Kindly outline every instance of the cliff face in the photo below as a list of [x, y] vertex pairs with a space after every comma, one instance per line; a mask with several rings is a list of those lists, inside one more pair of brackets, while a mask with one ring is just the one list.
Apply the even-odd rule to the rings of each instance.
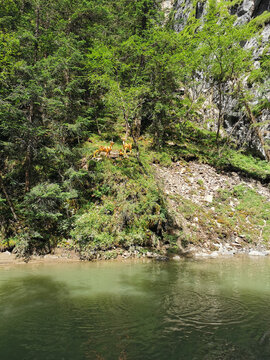
[[[237, 100], [227, 95], [226, 104], [226, 111], [224, 115], [224, 127], [227, 132], [233, 134], [240, 146], [244, 143], [259, 156], [265, 157], [265, 153], [259, 140], [254, 131], [250, 126], [250, 121], [244, 111], [240, 110], [238, 104]], [[198, 1], [195, 6], [193, 0], [178, 0], [174, 3], [175, 17], [175, 23], [174, 27], [177, 32], [182, 31], [186, 25], [189, 17], [193, 11], [196, 19], [203, 18], [207, 10], [207, 1]], [[237, 16], [235, 25], [245, 24], [254, 18], [262, 14], [266, 11], [270, 11], [270, 0], [244, 0], [239, 4], [237, 4], [230, 10], [232, 14]], [[250, 39], [244, 46], [247, 49], [252, 49], [254, 62], [254, 67], [258, 69], [261, 65], [260, 63], [262, 54], [266, 52], [270, 55], [270, 24], [269, 22], [264, 25], [259, 37]], [[253, 85], [250, 89], [254, 96], [254, 99], [251, 105], [256, 105], [260, 99], [270, 102], [270, 76], [264, 80], [264, 86], [258, 87]], [[270, 142], [270, 110], [265, 108], [257, 118], [256, 121], [265, 124], [260, 129], [265, 142]], [[207, 99], [206, 105], [213, 101], [215, 104], [215, 96], [211, 95], [211, 99]], [[207, 92], [207, 84], [205, 84], [205, 95]], [[206, 115], [209, 116], [208, 112]]]
[[251, 19], [260, 15], [265, 11], [270, 11], [270, 4], [269, 0], [244, 0], [240, 5], [236, 6], [232, 9], [232, 13], [236, 13], [238, 17], [238, 23], [244, 23], [250, 21]]
[[[175, 30], [179, 32], [185, 27], [188, 18], [193, 10], [195, 10], [195, 17], [198, 19], [202, 17], [206, 11], [207, 1], [197, 1], [195, 6], [193, 0], [176, 0], [174, 4], [175, 12]], [[231, 14], [236, 14], [238, 18], [237, 19], [236, 24], [243, 24], [248, 22], [252, 19], [260, 15], [265, 11], [270, 11], [270, 4], [269, 0], [243, 0], [240, 4], [236, 4], [235, 6], [231, 8]], [[264, 37], [269, 36], [269, 23], [264, 30]], [[171, 2], [170, 1], [164, 1], [164, 4]]]

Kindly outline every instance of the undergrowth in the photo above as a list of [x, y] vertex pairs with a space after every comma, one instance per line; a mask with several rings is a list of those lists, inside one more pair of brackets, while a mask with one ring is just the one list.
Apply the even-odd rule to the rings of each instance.
[[213, 244], [218, 241], [223, 242], [230, 242], [238, 238], [240, 243], [244, 246], [250, 244], [268, 246], [270, 237], [270, 204], [264, 197], [257, 193], [252, 189], [240, 183], [231, 190], [221, 190], [216, 197], [214, 197], [213, 203], [204, 206], [196, 204], [188, 199], [175, 195], [171, 197], [178, 203], [178, 212], [183, 216], [187, 223], [186, 235], [181, 240], [190, 244], [199, 245], [210, 245], [209, 242]]
[[[153, 248], [157, 248], [163, 239], [169, 222], [169, 218], [162, 195], [156, 184], [148, 163], [145, 162], [145, 154], [142, 154], [141, 160], [145, 165], [147, 173], [142, 169], [135, 156], [131, 154], [128, 158], [124, 158], [108, 159], [104, 158], [97, 161], [89, 159], [89, 172], [91, 173], [93, 186], [89, 200], [87, 204], [80, 208], [74, 217], [74, 224], [71, 235], [80, 251], [83, 256], [87, 258], [95, 257], [95, 252], [101, 250], [108, 250], [119, 247], [128, 249], [132, 246], [140, 246]], [[89, 146], [89, 152], [92, 153], [92, 146]]]
[[215, 133], [197, 127], [190, 123], [185, 124], [187, 125], [181, 127], [181, 131], [177, 133], [172, 133], [163, 150], [166, 151], [167, 155], [170, 155], [172, 160], [176, 161], [180, 159], [185, 159], [188, 161], [195, 160], [202, 163], [206, 163], [225, 171], [234, 171], [240, 174], [260, 181], [264, 183], [270, 183], [270, 164], [266, 161], [253, 156], [242, 149], [237, 149], [233, 147], [228, 138], [223, 138], [217, 146]]

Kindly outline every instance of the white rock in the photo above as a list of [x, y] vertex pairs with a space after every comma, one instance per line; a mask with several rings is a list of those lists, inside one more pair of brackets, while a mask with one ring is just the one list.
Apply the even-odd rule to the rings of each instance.
[[205, 201], [211, 203], [212, 203], [213, 199], [213, 195], [206, 195], [205, 197]]
[[219, 256], [221, 254], [217, 251], [215, 251], [211, 253], [210, 256], [211, 258], [215, 258]]
[[198, 252], [193, 255], [196, 257], [204, 257], [208, 258], [212, 255], [211, 254], [204, 252]]
[[58, 259], [59, 257], [55, 255], [48, 254], [44, 256], [44, 259]]
[[255, 251], [257, 250], [253, 250], [249, 252], [248, 255], [253, 256], [266, 256], [265, 252]]
[[235, 247], [241, 247], [241, 244], [234, 242], [232, 242], [231, 245]]

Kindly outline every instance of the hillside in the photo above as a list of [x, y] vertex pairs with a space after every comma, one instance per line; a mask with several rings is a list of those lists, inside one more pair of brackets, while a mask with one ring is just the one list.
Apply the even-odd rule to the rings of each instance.
[[[269, 9], [263, 5], [247, 12], [245, 2], [209, 0], [205, 2], [141, 0], [101, 0], [22, 1], [12, 0], [4, 3], [0, 16], [0, 249], [27, 258], [34, 254], [50, 254], [61, 249], [74, 251], [83, 259], [147, 256], [168, 257], [174, 254], [188, 254], [193, 248], [212, 250], [224, 245], [247, 248], [269, 248], [269, 212], [268, 199], [270, 175], [269, 128], [269, 49], [268, 45]], [[226, 180], [231, 186], [221, 186]], [[245, 21], [237, 21], [246, 14]]]
[[175, 218], [180, 230], [179, 233], [180, 245], [184, 254], [198, 256], [206, 256], [231, 255], [239, 253], [262, 254], [268, 255], [270, 230], [269, 225], [270, 205], [270, 192], [268, 186], [263, 186], [260, 182], [240, 176], [234, 172], [221, 172], [208, 165], [195, 162], [188, 163], [178, 162], [169, 168], [156, 166], [157, 178], [161, 181], [163, 189], [166, 195], [168, 206]]

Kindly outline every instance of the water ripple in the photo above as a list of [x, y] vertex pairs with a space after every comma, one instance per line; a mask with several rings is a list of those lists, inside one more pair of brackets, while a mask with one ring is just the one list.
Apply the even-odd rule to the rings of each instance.
[[203, 294], [203, 295], [191, 290], [187, 290], [181, 294], [174, 295], [167, 298], [164, 305], [167, 309], [165, 320], [169, 325], [169, 329], [173, 323], [173, 329], [176, 330], [178, 325], [181, 329], [184, 326], [193, 326], [197, 328], [208, 326], [208, 325], [213, 326], [228, 325], [239, 324], [250, 321], [254, 314], [250, 308], [237, 298], [227, 297], [223, 295]]

